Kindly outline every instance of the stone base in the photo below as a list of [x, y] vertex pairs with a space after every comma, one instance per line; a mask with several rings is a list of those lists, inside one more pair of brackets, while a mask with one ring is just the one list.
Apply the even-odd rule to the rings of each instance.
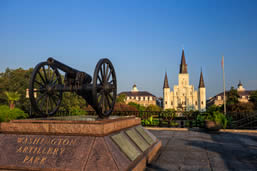
[[11, 170], [88, 170], [143, 170], [146, 166], [146, 164], [151, 162], [161, 146], [161, 141], [159, 140], [147, 130], [142, 127], [140, 119], [135, 117], [113, 117], [109, 119], [102, 120], [74, 117], [76, 118], [63, 118], [59, 120], [55, 118], [44, 120], [18, 120], [7, 123], [0, 123], [0, 170], [6, 169]]

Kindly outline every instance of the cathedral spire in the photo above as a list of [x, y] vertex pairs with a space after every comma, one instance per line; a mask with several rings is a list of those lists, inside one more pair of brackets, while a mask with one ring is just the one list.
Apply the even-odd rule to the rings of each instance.
[[168, 80], [166, 71], [165, 74], [165, 76], [163, 88], [169, 88]]
[[205, 88], [204, 79], [203, 78], [202, 69], [201, 71], [199, 84], [199, 88]]
[[184, 48], [182, 51], [181, 61], [180, 68], [180, 74], [184, 73], [188, 73], [187, 70], [187, 66], [184, 53]]

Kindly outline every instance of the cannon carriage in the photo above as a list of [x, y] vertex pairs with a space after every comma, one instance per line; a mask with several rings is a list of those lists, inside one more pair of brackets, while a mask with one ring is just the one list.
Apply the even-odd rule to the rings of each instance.
[[[89, 105], [91, 105], [96, 112], [100, 117], [108, 117], [112, 112], [115, 104], [117, 92], [117, 84], [115, 71], [113, 66], [110, 60], [106, 58], [99, 60], [95, 68], [93, 78], [88, 74], [84, 72], [76, 70], [50, 57], [44, 62], [39, 63], [34, 69], [31, 76], [29, 87], [29, 94], [32, 107], [36, 111], [37, 115], [44, 116], [53, 116], [58, 110], [61, 104], [62, 98], [64, 92], [74, 92], [85, 99]], [[64, 80], [61, 76], [60, 71], [65, 73]], [[36, 92], [37, 97], [33, 96]]]

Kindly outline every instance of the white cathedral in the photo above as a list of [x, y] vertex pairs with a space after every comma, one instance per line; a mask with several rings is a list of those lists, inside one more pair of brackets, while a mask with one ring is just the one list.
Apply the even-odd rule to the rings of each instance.
[[165, 73], [165, 76], [163, 90], [163, 109], [174, 109], [178, 111], [187, 111], [194, 110], [205, 111], [206, 109], [206, 91], [204, 83], [202, 71], [201, 71], [199, 84], [198, 89], [198, 91], [194, 90], [194, 86], [193, 85], [189, 85], [189, 75], [187, 71], [187, 66], [184, 53], [184, 48], [182, 51], [180, 69], [178, 77], [178, 85], [174, 85], [173, 90], [174, 91], [170, 91], [169, 85], [168, 82], [167, 73]]

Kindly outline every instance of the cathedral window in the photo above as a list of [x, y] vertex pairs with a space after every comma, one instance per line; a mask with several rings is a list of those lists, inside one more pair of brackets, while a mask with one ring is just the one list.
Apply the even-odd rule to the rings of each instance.
[[167, 104], [167, 101], [165, 101], [165, 104]]
[[171, 105], [173, 105], [173, 102], [171, 100]]
[[195, 105], [197, 105], [197, 101], [195, 101]]
[[203, 101], [201, 103], [203, 106]]

